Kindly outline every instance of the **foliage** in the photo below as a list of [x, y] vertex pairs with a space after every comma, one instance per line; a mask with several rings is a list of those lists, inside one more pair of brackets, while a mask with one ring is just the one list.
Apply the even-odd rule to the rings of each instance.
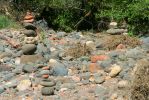
[[[101, 18], [109, 18], [110, 20], [114, 20], [119, 22], [124, 21], [126, 21], [129, 27], [128, 28], [128, 29], [130, 32], [138, 34], [143, 33], [148, 33], [149, 29], [149, 4], [149, 0], [10, 0], [13, 1], [12, 6], [13, 4], [15, 9], [16, 8], [19, 12], [24, 11], [27, 9], [30, 9], [35, 12], [40, 13], [41, 13], [44, 8], [47, 7], [54, 9], [54, 13], [52, 12], [54, 14], [49, 15], [48, 22], [62, 30], [66, 30], [69, 31], [73, 29], [74, 29], [74, 27], [90, 10], [91, 12], [91, 14], [85, 19], [88, 21], [94, 24], [98, 24], [93, 22], [97, 22], [104, 19]], [[86, 26], [88, 26], [88, 24], [86, 23], [82, 23]]]
[[0, 30], [2, 28], [6, 28], [10, 27], [15, 28], [19, 28], [19, 24], [18, 26], [17, 23], [11, 19], [4, 15], [0, 15]]
[[96, 16], [97, 18], [102, 16], [106, 16], [113, 20], [120, 21], [125, 20], [129, 26], [129, 31], [132, 31], [134, 33], [147, 33], [149, 28], [149, 15], [148, 17], [149, 13], [149, 0], [107, 0], [102, 3], [104, 4], [108, 4], [105, 6], [103, 6], [102, 10], [98, 11], [99, 13], [96, 14]]

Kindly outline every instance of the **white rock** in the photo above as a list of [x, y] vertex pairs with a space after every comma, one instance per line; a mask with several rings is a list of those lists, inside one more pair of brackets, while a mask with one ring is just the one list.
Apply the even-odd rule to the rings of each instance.
[[121, 72], [122, 68], [118, 65], [114, 64], [111, 68], [111, 70], [109, 74], [111, 77], [115, 77], [116, 76]]
[[29, 89], [31, 85], [31, 81], [29, 80], [23, 80], [18, 84], [17, 88], [19, 91], [23, 91]]
[[18, 65], [19, 65], [21, 60], [19, 59], [21, 58], [16, 58], [15, 60], [15, 64]]
[[117, 26], [117, 22], [112, 22], [109, 24], [110, 28], [116, 28]]
[[120, 88], [124, 88], [128, 86], [128, 81], [127, 80], [123, 80], [118, 82], [118, 87]]
[[96, 50], [96, 47], [94, 42], [92, 41], [87, 41], [86, 44], [86, 46], [94, 50]]
[[49, 65], [53, 65], [57, 63], [59, 63], [54, 59], [50, 59], [49, 61]]

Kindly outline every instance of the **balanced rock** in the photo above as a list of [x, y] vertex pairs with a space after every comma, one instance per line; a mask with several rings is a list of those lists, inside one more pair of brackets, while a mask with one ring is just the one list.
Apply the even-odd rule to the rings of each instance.
[[32, 36], [36, 36], [36, 32], [33, 30], [24, 30], [22, 33], [29, 37]]
[[32, 65], [27, 64], [23, 66], [23, 71], [29, 73], [33, 72], [38, 68]]
[[26, 44], [23, 46], [22, 47], [23, 54], [33, 54], [36, 50], [36, 45], [32, 44]]
[[24, 23], [24, 27], [28, 30], [35, 30], [36, 28], [36, 26], [34, 24], [30, 23]]
[[126, 32], [126, 30], [124, 29], [108, 29], [106, 32], [110, 34], [115, 35], [120, 34]]
[[55, 81], [53, 80], [43, 80], [39, 83], [43, 86], [48, 87], [52, 87], [56, 85]]
[[54, 93], [54, 88], [52, 87], [43, 87], [41, 90], [42, 95], [53, 95]]

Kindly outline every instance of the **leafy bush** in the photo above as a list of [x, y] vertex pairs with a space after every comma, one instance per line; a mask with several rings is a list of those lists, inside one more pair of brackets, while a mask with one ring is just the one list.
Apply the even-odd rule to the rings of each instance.
[[2, 15], [0, 15], [0, 30], [2, 28], [6, 28], [11, 27], [16, 28], [20, 27], [15, 23], [17, 22], [15, 22], [7, 17], [8, 16]]
[[149, 13], [149, 1], [147, 0], [111, 0], [113, 1], [109, 0], [107, 0], [102, 3], [107, 5], [103, 5], [102, 10], [100, 8], [97, 14], [96, 15], [97, 19], [98, 18], [102, 16], [105, 16], [110, 18], [112, 20], [120, 21], [125, 20], [129, 26], [128, 28], [129, 30], [130, 31], [137, 34], [144, 33], [145, 33], [149, 32], [149, 15], [148, 17]]
[[[44, 8], [47, 7], [54, 9], [54, 13], [50, 15], [48, 19], [49, 21], [49, 23], [51, 23], [55, 26], [56, 26], [60, 29], [69, 31], [70, 30], [74, 29], [74, 26], [90, 11], [91, 11], [91, 15], [86, 19], [87, 21], [89, 20], [94, 23], [92, 24], [98, 24], [93, 22], [99, 22], [102, 18], [109, 18], [107, 19], [118, 21], [118, 22], [125, 21], [127, 22], [129, 31], [136, 34], [144, 33], [148, 33], [149, 31], [149, 6], [149, 0], [15, 0], [18, 5], [15, 7], [18, 7], [22, 9], [30, 9], [34, 11], [35, 12], [41, 13]], [[87, 23], [85, 23], [85, 26], [87, 26]]]

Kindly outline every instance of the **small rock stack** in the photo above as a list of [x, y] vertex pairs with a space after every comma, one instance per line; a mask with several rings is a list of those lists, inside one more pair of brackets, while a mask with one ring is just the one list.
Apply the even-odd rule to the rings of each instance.
[[54, 93], [55, 86], [56, 84], [54, 80], [50, 79], [45, 79], [43, 80], [39, 83], [43, 86], [41, 90], [42, 95], [53, 95]]
[[110, 23], [109, 28], [111, 28], [106, 31], [108, 34], [114, 35], [123, 34], [127, 34], [126, 23], [123, 23], [123, 24], [119, 29], [118, 26], [117, 22], [114, 22], [114, 21]]
[[35, 52], [36, 48], [35, 44], [36, 44], [35, 36], [36, 37], [37, 36], [36, 29], [37, 29], [35, 25], [33, 24], [32, 24], [34, 20], [34, 18], [30, 12], [27, 12], [26, 16], [24, 18], [24, 26], [26, 30], [25, 29], [22, 33], [27, 36], [24, 38], [24, 44], [26, 44], [22, 47], [23, 49], [23, 54], [31, 54]]

